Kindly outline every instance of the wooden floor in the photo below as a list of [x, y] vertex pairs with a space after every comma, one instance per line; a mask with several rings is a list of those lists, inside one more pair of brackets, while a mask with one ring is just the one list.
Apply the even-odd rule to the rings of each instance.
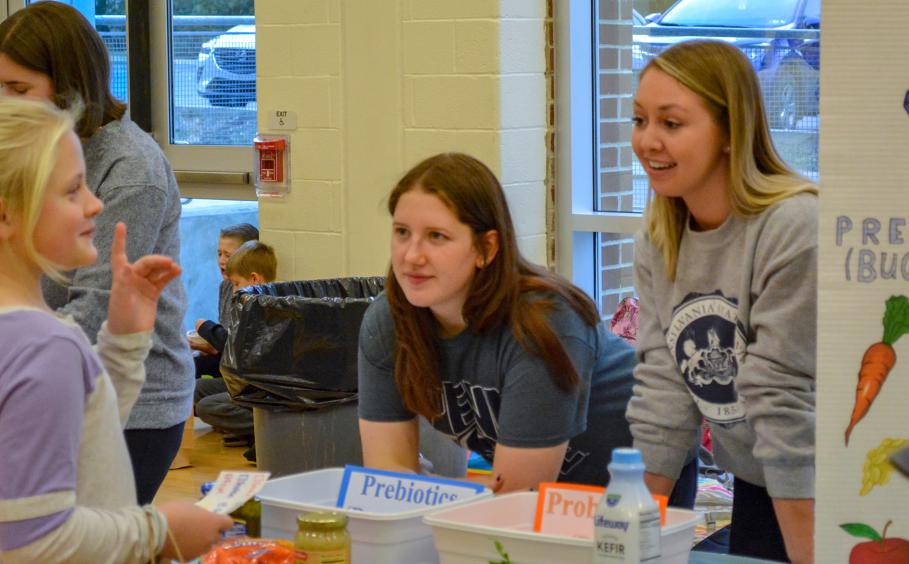
[[221, 470], [236, 470], [255, 471], [255, 463], [248, 462], [242, 455], [247, 447], [226, 447], [222, 445], [222, 435], [198, 419], [194, 418], [187, 422], [180, 451], [173, 467], [188, 463], [190, 466], [170, 470], [155, 498], [155, 503], [179, 500], [194, 502], [201, 498], [200, 487], [203, 482], [216, 479]]

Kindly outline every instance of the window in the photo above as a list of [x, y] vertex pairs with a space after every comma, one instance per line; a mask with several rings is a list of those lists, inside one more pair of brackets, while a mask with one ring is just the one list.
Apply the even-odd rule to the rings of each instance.
[[171, 65], [170, 74], [170, 142], [174, 144], [249, 146], [256, 132], [256, 69], [255, 22], [253, 15], [184, 15], [172, 14], [170, 32]]
[[560, 191], [558, 204], [560, 221], [558, 258], [560, 271], [594, 296], [604, 317], [610, 317], [623, 296], [633, 295], [633, 234], [639, 230], [648, 195], [647, 179], [630, 146], [633, 93], [641, 70], [649, 59], [674, 42], [694, 37], [718, 37], [736, 44], [748, 56], [759, 75], [774, 143], [785, 160], [800, 173], [817, 181], [820, 26], [820, 0], [636, 0], [632, 3], [610, 0], [573, 0], [557, 3], [558, 92], [565, 94], [558, 98], [559, 148], [559, 187], [571, 187]]
[[258, 224], [258, 205], [249, 179], [253, 156], [251, 146], [257, 123], [255, 24], [253, 0], [158, 0], [150, 3], [151, 115], [154, 132], [175, 172], [185, 198], [181, 219], [181, 262], [190, 305], [183, 324], [191, 330], [197, 318], [217, 319], [218, 286], [221, 280], [216, 263], [218, 235], [221, 228], [238, 223]]
[[175, 170], [183, 194], [190, 197], [252, 200], [256, 196], [250, 181], [253, 154], [250, 147], [256, 131], [255, 48], [255, 21], [252, 0], [163, 0], [149, 3], [151, 79], [151, 121], [156, 137]]

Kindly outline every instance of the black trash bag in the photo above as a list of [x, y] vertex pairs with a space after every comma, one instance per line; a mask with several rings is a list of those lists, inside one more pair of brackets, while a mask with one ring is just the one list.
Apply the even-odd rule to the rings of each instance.
[[357, 353], [359, 328], [367, 307], [383, 289], [385, 277], [360, 277], [275, 283], [243, 288], [233, 295], [225, 323], [229, 336], [222, 354], [221, 371], [233, 402], [250, 407], [261, 407], [274, 411], [292, 411], [320, 409], [357, 400]]

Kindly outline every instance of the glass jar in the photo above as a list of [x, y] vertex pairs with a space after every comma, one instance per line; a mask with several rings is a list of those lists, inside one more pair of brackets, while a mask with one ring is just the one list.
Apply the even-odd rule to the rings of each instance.
[[261, 502], [258, 497], [253, 497], [245, 502], [242, 506], [230, 514], [233, 519], [235, 524], [235, 528], [242, 525], [245, 530], [245, 534], [250, 537], [257, 538], [261, 537]]
[[300, 515], [297, 520], [298, 524], [298, 531], [295, 538], [296, 564], [350, 564], [351, 538], [346, 528], [348, 521], [347, 515], [334, 512], [314, 512]]

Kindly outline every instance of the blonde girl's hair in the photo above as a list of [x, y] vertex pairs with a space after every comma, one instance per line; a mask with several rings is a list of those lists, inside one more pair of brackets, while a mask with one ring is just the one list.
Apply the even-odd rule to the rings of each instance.
[[21, 233], [26, 259], [31, 260], [49, 276], [58, 281], [65, 280], [59, 268], [38, 253], [34, 245], [33, 235], [41, 211], [48, 182], [57, 161], [59, 141], [68, 133], [73, 131], [76, 120], [71, 111], [60, 110], [48, 103], [16, 97], [0, 96], [0, 197], [5, 213], [21, 217]]
[[[648, 63], [641, 75], [654, 69], [664, 72], [700, 96], [718, 124], [727, 136], [729, 148], [729, 196], [733, 213], [741, 217], [755, 216], [775, 203], [801, 192], [817, 193], [817, 186], [791, 169], [778, 154], [771, 138], [765, 114], [758, 78], [748, 58], [737, 48], [725, 42], [712, 40], [693, 40], [677, 44], [667, 49]], [[670, 280], [676, 277], [679, 247], [689, 212], [681, 198], [653, 194], [645, 213], [645, 224], [650, 241], [662, 254]]]

